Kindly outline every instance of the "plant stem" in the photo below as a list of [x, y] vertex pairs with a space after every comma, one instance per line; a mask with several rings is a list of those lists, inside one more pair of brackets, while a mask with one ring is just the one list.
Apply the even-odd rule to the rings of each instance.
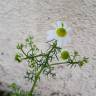
[[37, 74], [36, 74], [34, 82], [30, 91], [31, 94], [33, 94], [33, 92], [36, 86], [36, 84], [40, 76], [40, 75], [44, 68], [44, 67], [43, 65]]
[[60, 65], [68, 63], [69, 62], [60, 62], [56, 63], [50, 64], [50, 66], [56, 65]]
[[[54, 47], [52, 47], [45, 56], [44, 54], [45, 57], [46, 55], [46, 60], [45, 64], [41, 66], [41, 68], [36, 74], [34, 82], [30, 91], [30, 94], [33, 94], [35, 88], [38, 80], [40, 76], [40, 75], [45, 67], [46, 67], [46, 64], [48, 64], [48, 60], [51, 52], [53, 51]], [[42, 54], [38, 55], [37, 54], [37, 58], [39, 56], [42, 56]]]
[[74, 64], [78, 64], [80, 62], [78, 61], [76, 62], [61, 62], [50, 64], [50, 66], [57, 65], [68, 64], [68, 63], [71, 64], [71, 63]]

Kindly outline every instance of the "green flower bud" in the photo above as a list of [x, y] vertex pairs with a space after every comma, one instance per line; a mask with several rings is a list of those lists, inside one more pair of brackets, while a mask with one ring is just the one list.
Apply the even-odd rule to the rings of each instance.
[[68, 51], [65, 51], [61, 52], [61, 58], [64, 60], [69, 58], [69, 56], [70, 56]]
[[15, 56], [15, 60], [19, 62], [23, 61], [21, 60], [21, 56], [17, 53]]
[[22, 49], [24, 45], [22, 44], [18, 44], [17, 47], [17, 49]]
[[84, 64], [84, 62], [82, 61], [78, 62], [80, 63], [79, 65], [81, 68]]

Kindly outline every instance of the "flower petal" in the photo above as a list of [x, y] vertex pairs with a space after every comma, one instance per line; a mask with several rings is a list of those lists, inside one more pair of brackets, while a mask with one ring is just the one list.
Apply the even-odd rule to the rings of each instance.
[[65, 37], [67, 38], [57, 38], [57, 46], [61, 47], [61, 48], [65, 46], [69, 43], [71, 42], [71, 40], [70, 36]]
[[67, 37], [63, 39], [63, 46], [66, 46], [69, 42], [70, 44], [71, 40], [70, 36], [67, 36]]
[[62, 21], [55, 21], [57, 22], [52, 24], [55, 29], [57, 29], [57, 28], [62, 26]]
[[62, 44], [61, 40], [58, 40], [57, 42], [57, 46], [61, 48], [62, 48]]
[[57, 27], [62, 27], [62, 21], [57, 21], [56, 24]]
[[69, 27], [67, 22], [66, 21], [62, 22], [64, 23], [64, 28], [67, 29]]
[[63, 46], [63, 39], [59, 38], [57, 38], [57, 46], [62, 48]]
[[54, 30], [51, 30], [47, 32], [47, 36], [48, 34], [47, 38], [48, 42], [50, 40], [56, 39], [55, 38]]
[[66, 30], [70, 36], [72, 36], [74, 32], [74, 30], [70, 27], [69, 26]]

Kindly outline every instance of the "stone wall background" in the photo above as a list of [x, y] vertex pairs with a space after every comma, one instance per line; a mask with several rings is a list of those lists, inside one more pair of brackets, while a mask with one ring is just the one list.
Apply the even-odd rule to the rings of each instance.
[[39, 85], [38, 89], [42, 94], [42, 96], [96, 96], [96, 41], [96, 0], [0, 0], [0, 82], [4, 82], [9, 84], [13, 82], [15, 82], [23, 88], [26, 89], [30, 88], [30, 84], [25, 80], [23, 80], [23, 76], [25, 72], [26, 68], [26, 64], [18, 64], [14, 59], [14, 58], [16, 51], [16, 46], [18, 42], [23, 42], [25, 38], [31, 35], [35, 37], [35, 40], [38, 46], [42, 49], [42, 45], [45, 50], [46, 47], [44, 41], [46, 41], [46, 33], [51, 27], [51, 22], [55, 22], [57, 20], [67, 20], [71, 27], [72, 26], [75, 30], [75, 34], [74, 32], [73, 40], [71, 44], [69, 44], [69, 50], [76, 50], [80, 52], [83, 55], [90, 57], [89, 64], [88, 64], [81, 69], [79, 68], [74, 69], [74, 68], [71, 69], [65, 66], [56, 68], [56, 70], [57, 76], [55, 80], [51, 79], [46, 80], [46, 79], [42, 80]]

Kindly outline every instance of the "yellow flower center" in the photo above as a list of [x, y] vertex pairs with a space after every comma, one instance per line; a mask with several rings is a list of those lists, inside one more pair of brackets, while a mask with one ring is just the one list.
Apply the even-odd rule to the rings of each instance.
[[66, 30], [63, 28], [57, 28], [56, 33], [59, 37], [65, 37], [67, 34]]

